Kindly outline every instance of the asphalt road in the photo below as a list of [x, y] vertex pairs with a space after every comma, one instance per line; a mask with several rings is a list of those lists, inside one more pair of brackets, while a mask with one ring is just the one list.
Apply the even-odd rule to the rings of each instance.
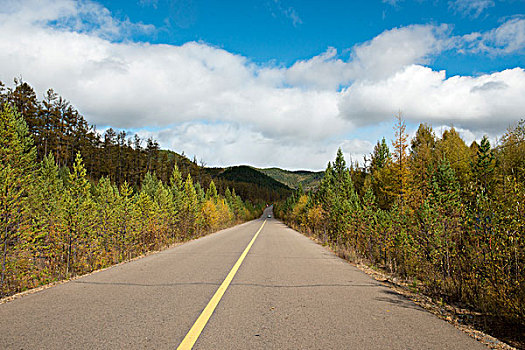
[[267, 221], [195, 344], [195, 349], [485, 349], [483, 345], [387, 288], [317, 244], [274, 219], [266, 219], [267, 212], [263, 218], [228, 229], [165, 251], [26, 296], [0, 305], [0, 349], [175, 349], [181, 342], [263, 223]]

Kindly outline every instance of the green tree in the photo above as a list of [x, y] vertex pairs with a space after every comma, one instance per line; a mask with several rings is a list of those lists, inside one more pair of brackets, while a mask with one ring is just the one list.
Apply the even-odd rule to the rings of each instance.
[[380, 143], [379, 140], [374, 148], [373, 152], [371, 156], [371, 164], [370, 169], [372, 173], [376, 172], [385, 167], [391, 156], [388, 146], [384, 137], [383, 137]]
[[449, 160], [451, 166], [454, 171], [462, 189], [467, 189], [470, 183], [471, 170], [470, 169], [470, 161], [473, 154], [459, 134], [454, 128], [452, 128], [443, 132], [441, 139], [436, 141], [436, 159], [441, 159], [445, 158]]
[[72, 273], [80, 272], [74, 270], [74, 257], [80, 256], [76, 250], [82, 248], [82, 242], [78, 242], [87, 237], [89, 221], [91, 212], [90, 189], [91, 185], [88, 180], [86, 172], [81, 155], [77, 153], [73, 169], [69, 176], [65, 199], [64, 223], [66, 238], [66, 278]]
[[108, 177], [102, 177], [94, 189], [94, 202], [96, 213], [95, 217], [97, 229], [97, 235], [101, 245], [101, 249], [96, 253], [100, 258], [95, 262], [101, 266], [106, 266], [109, 262], [108, 260], [111, 255], [114, 244], [115, 231], [117, 231], [117, 214], [119, 198], [119, 192], [117, 187], [111, 181]]
[[477, 151], [476, 160], [472, 164], [472, 168], [473, 175], [477, 185], [477, 189], [485, 193], [486, 193], [492, 189], [493, 182], [493, 178], [495, 166], [495, 157], [492, 151], [490, 143], [487, 137], [484, 136]]
[[28, 207], [26, 201], [32, 182], [35, 165], [35, 149], [33, 145], [33, 141], [29, 135], [26, 123], [14, 109], [5, 103], [0, 113], [0, 206], [1, 210], [0, 225], [0, 230], [2, 249], [2, 269], [0, 283], [0, 291], [3, 295], [7, 290], [6, 281], [8, 249], [16, 245], [22, 232], [22, 227], [25, 223], [26, 213]]
[[34, 253], [35, 261], [44, 256], [47, 264], [43, 269], [47, 271], [47, 275], [42, 277], [46, 279], [60, 274], [60, 263], [61, 249], [59, 233], [61, 224], [60, 220], [64, 206], [65, 188], [62, 180], [59, 175], [59, 171], [52, 153], [49, 153], [42, 161], [37, 171], [36, 182], [31, 191], [32, 229], [33, 235], [30, 240], [30, 248]]
[[118, 254], [117, 258], [113, 261], [117, 262], [125, 259], [127, 255], [129, 258], [131, 253], [131, 248], [134, 242], [135, 231], [134, 230], [134, 214], [133, 191], [126, 181], [119, 188], [119, 199], [117, 203], [116, 212], [117, 230], [116, 235], [116, 243]]
[[431, 127], [426, 124], [421, 124], [418, 129], [415, 136], [411, 141], [411, 145], [409, 161], [409, 167], [410, 171], [409, 184], [413, 191], [410, 199], [413, 207], [417, 207], [419, 205], [428, 197], [431, 189], [431, 180], [435, 165], [435, 155], [436, 141], [434, 133]]
[[218, 197], [218, 195], [216, 187], [214, 182], [213, 179], [210, 183], [208, 191], [206, 193], [206, 199], [211, 199], [216, 203], [217, 203]]
[[189, 173], [184, 183], [184, 189], [181, 207], [182, 230], [183, 234], [187, 237], [192, 237], [195, 232], [199, 209], [198, 204], [198, 200], [197, 193], [194, 186], [193, 181]]

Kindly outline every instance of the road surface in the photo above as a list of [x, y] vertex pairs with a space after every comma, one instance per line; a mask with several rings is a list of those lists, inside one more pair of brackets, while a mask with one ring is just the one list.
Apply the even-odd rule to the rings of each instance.
[[483, 345], [379, 283], [324, 248], [266, 214], [261, 219], [240, 225], [156, 254], [13, 300], [0, 306], [0, 349], [177, 349], [262, 225], [266, 221], [194, 344], [193, 349], [487, 349]]

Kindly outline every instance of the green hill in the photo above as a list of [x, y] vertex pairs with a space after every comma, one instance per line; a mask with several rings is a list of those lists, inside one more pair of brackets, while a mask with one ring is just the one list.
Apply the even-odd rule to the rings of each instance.
[[256, 169], [249, 166], [234, 166], [226, 168], [206, 168], [208, 174], [222, 187], [234, 188], [241, 197], [252, 200], [256, 199], [263, 200], [270, 203], [286, 198], [290, 195], [292, 190], [286, 185], [261, 172]]
[[256, 169], [259, 171], [279, 182], [286, 185], [290, 188], [295, 189], [299, 187], [299, 184], [301, 184], [304, 190], [308, 190], [317, 188], [321, 181], [324, 175], [323, 171], [316, 172], [300, 170], [298, 171], [291, 171], [285, 170], [278, 168], [268, 168], [264, 169]]

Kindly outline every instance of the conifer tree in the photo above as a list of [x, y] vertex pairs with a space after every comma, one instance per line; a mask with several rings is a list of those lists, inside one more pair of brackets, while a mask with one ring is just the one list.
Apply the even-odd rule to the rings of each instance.
[[410, 178], [409, 185], [413, 190], [411, 197], [412, 206], [416, 207], [422, 203], [429, 195], [431, 187], [431, 178], [434, 171], [436, 141], [434, 133], [431, 127], [426, 124], [421, 124], [418, 129], [415, 136], [411, 141], [411, 145], [409, 161], [410, 173]]
[[484, 194], [491, 190], [493, 182], [493, 177], [495, 165], [495, 157], [492, 151], [490, 143], [487, 137], [484, 136], [477, 151], [476, 161], [472, 165], [473, 175], [479, 190], [481, 190]]
[[134, 240], [134, 234], [132, 217], [134, 213], [133, 192], [131, 188], [125, 180], [124, 183], [120, 186], [119, 195], [119, 199], [116, 211], [117, 230], [116, 235], [116, 244], [118, 253], [115, 262], [125, 259], [126, 255], [131, 252], [131, 246]]
[[374, 148], [373, 152], [371, 156], [371, 173], [378, 171], [386, 166], [391, 156], [388, 146], [384, 137], [383, 137], [381, 142], [378, 141]]
[[140, 191], [136, 197], [133, 216], [134, 222], [134, 226], [136, 229], [136, 234], [132, 237], [131, 248], [128, 252], [128, 256], [138, 255], [150, 250], [157, 248], [157, 227], [158, 221], [156, 209], [157, 209], [156, 203], [153, 200], [145, 191]]
[[176, 236], [180, 233], [178, 228], [181, 218], [180, 219], [181, 212], [182, 202], [184, 195], [184, 191], [182, 179], [182, 176], [177, 165], [174, 164], [172, 172], [170, 179], [170, 185], [169, 190], [170, 190], [172, 205], [171, 203], [170, 210], [171, 210], [170, 215], [169, 224], [172, 235], [172, 239], [175, 240]]
[[173, 191], [180, 192], [183, 190], [183, 185], [182, 176], [177, 165], [178, 164], [174, 164], [171, 177], [170, 180], [170, 185]]
[[214, 182], [213, 179], [210, 183], [208, 191], [206, 193], [206, 199], [211, 199], [216, 203], [218, 199], [218, 195], [216, 187]]
[[97, 214], [96, 215], [98, 236], [101, 240], [102, 248], [106, 254], [106, 255], [110, 253], [112, 244], [114, 244], [114, 240], [112, 239], [117, 228], [117, 215], [119, 196], [119, 192], [115, 185], [111, 183], [111, 180], [107, 177], [102, 177], [99, 181], [94, 190], [95, 194], [95, 202]]
[[461, 207], [459, 185], [456, 179], [455, 173], [446, 158], [440, 161], [433, 176], [432, 183], [432, 194], [430, 198], [431, 207], [429, 215], [433, 215], [435, 219], [433, 226], [434, 248], [435, 256], [438, 257], [438, 270], [440, 270], [443, 278], [450, 278], [453, 271], [453, 266], [452, 262], [458, 252], [458, 244], [462, 244], [461, 239]]
[[396, 123], [394, 127], [395, 133], [395, 137], [392, 143], [394, 148], [393, 157], [393, 164], [392, 169], [394, 176], [394, 182], [391, 191], [398, 201], [401, 209], [403, 211], [404, 204], [408, 196], [408, 180], [409, 176], [407, 148], [408, 148], [408, 135], [406, 132], [406, 125], [402, 118], [401, 113], [396, 114]]
[[182, 201], [181, 212], [182, 219], [183, 225], [183, 232], [187, 237], [191, 237], [195, 233], [196, 223], [198, 211], [198, 200], [197, 193], [194, 186], [193, 181], [189, 173], [184, 183], [184, 193]]
[[232, 209], [233, 199], [232, 192], [231, 192], [229, 187], [227, 187], [225, 191], [225, 198], [226, 202], [231, 209]]
[[142, 181], [141, 191], [147, 193], [153, 201], [155, 198], [155, 196], [158, 190], [159, 185], [159, 181], [156, 176], [156, 175], [148, 171], [145, 176], [143, 182]]
[[50, 274], [57, 274], [60, 261], [61, 246], [58, 234], [59, 230], [61, 213], [64, 209], [64, 201], [65, 191], [62, 179], [59, 176], [59, 170], [51, 152], [42, 161], [37, 171], [36, 182], [32, 189], [30, 196], [31, 200], [31, 208], [32, 230], [34, 235], [31, 239], [31, 248], [36, 256], [45, 256]]
[[383, 136], [381, 143], [378, 141], [371, 156], [370, 176], [369, 180], [373, 191], [378, 203], [379, 208], [388, 209], [392, 203], [391, 196], [388, 190], [390, 186], [390, 178], [392, 157], [385, 139]]
[[457, 131], [453, 128], [452, 128], [443, 132], [441, 139], [437, 140], [436, 145], [436, 159], [441, 159], [445, 158], [449, 160], [451, 166], [454, 171], [462, 189], [467, 189], [470, 182], [470, 174], [471, 176], [470, 163], [471, 158], [474, 154], [465, 143]]
[[81, 248], [82, 242], [79, 241], [86, 238], [90, 215], [90, 189], [91, 185], [88, 180], [86, 172], [81, 155], [77, 153], [74, 165], [73, 170], [69, 175], [65, 201], [64, 224], [66, 237], [66, 276], [69, 277], [71, 273], [78, 272], [73, 269], [75, 261], [72, 260], [78, 255], [76, 249]]
[[2, 268], [0, 282], [0, 292], [2, 296], [6, 289], [8, 248], [17, 244], [21, 234], [21, 227], [24, 223], [27, 206], [26, 199], [31, 186], [35, 163], [35, 149], [24, 120], [9, 105], [5, 104], [0, 112], [0, 228], [0, 233], [2, 249]]

